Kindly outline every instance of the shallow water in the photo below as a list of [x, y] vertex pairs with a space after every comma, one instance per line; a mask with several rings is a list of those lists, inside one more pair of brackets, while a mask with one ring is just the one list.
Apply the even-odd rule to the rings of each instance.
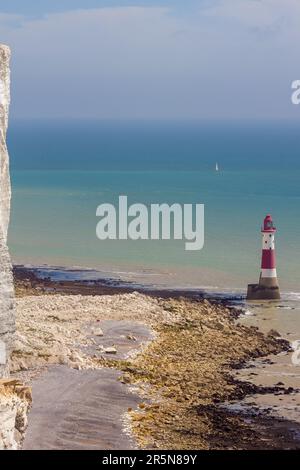
[[[269, 387], [275, 386], [279, 384], [286, 389], [293, 388], [295, 392], [284, 394], [276, 394], [272, 393], [250, 396], [239, 402], [230, 403], [229, 408], [234, 410], [238, 408], [246, 410], [250, 407], [256, 406], [261, 410], [266, 410], [274, 416], [283, 418], [300, 423], [300, 348], [298, 353], [293, 350], [288, 352], [284, 352], [278, 355], [260, 359], [247, 364], [247, 368], [237, 372], [237, 378], [248, 381], [260, 386]], [[245, 313], [238, 321], [247, 326], [255, 326], [266, 333], [272, 330], [277, 331], [280, 336], [288, 340], [295, 348], [300, 345], [300, 308], [299, 295], [294, 293], [282, 293], [282, 301], [274, 302], [266, 302], [256, 303], [254, 302], [244, 303]]]

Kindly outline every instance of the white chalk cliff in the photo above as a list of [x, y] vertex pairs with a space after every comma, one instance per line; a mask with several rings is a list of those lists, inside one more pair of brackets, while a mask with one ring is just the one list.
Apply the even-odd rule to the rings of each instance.
[[8, 117], [10, 101], [10, 70], [9, 66], [10, 56], [10, 51], [8, 47], [0, 45], [0, 135], [0, 203], [0, 223], [4, 240], [6, 243], [10, 211], [10, 204], [11, 192], [9, 172], [9, 159], [6, 144], [6, 135], [8, 124]]
[[9, 374], [9, 358], [13, 348], [13, 341], [15, 330], [14, 299], [12, 268], [7, 245], [7, 235], [10, 211], [10, 205], [11, 191], [9, 171], [9, 159], [6, 142], [6, 137], [8, 122], [8, 116], [10, 100], [10, 49], [6, 46], [0, 45], [0, 449], [17, 449], [21, 444], [27, 424], [27, 414], [31, 399], [30, 390], [17, 380], [8, 378]]
[[6, 142], [6, 136], [8, 124], [8, 116], [10, 100], [10, 70], [9, 66], [10, 58], [10, 49], [6, 46], [0, 45], [0, 377], [8, 374], [8, 360], [12, 347], [13, 337], [15, 326], [13, 295], [13, 282], [11, 264], [7, 246], [7, 234], [9, 221], [11, 192], [9, 170], [9, 159]]

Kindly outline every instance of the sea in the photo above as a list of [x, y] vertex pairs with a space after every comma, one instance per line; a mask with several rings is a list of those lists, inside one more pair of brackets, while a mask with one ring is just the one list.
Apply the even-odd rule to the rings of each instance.
[[[161, 282], [196, 287], [223, 287], [244, 289], [248, 282], [256, 282], [259, 274], [261, 242], [260, 228], [265, 214], [271, 213], [278, 230], [276, 238], [278, 272], [282, 289], [294, 292], [300, 291], [300, 212], [300, 167], [299, 124], [287, 122], [214, 122], [71, 121], [12, 121], [7, 139], [10, 153], [13, 196], [9, 243], [14, 262], [92, 268], [119, 275], [148, 278], [150, 283]], [[112, 203], [117, 206], [119, 195], [127, 195], [129, 205], [136, 202], [148, 205], [152, 203], [200, 203], [205, 205], [205, 241], [202, 251], [186, 251], [184, 241], [178, 240], [135, 241], [123, 240], [100, 241], [96, 236], [96, 208], [103, 203]]]

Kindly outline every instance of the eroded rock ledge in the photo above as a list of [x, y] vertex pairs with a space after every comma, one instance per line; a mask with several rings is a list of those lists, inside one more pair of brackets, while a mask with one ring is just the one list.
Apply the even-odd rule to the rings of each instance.
[[0, 379], [0, 450], [11, 449], [9, 450], [18, 449], [22, 442], [27, 425], [27, 414], [32, 401], [30, 388], [23, 385], [20, 381], [13, 379]]

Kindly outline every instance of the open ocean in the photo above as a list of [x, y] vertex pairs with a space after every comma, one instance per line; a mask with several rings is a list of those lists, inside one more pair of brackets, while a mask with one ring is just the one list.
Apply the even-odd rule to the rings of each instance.
[[[238, 289], [245, 289], [248, 282], [257, 282], [259, 274], [261, 242], [260, 226], [265, 215], [270, 212], [278, 229], [276, 238], [277, 266], [282, 289], [297, 294], [300, 290], [300, 212], [300, 167], [299, 126], [288, 122], [232, 122], [228, 123], [216, 122], [88, 122], [22, 122], [11, 122], [8, 141], [11, 159], [13, 195], [9, 243], [14, 262], [23, 263], [94, 268], [106, 274], [153, 284], [160, 283], [177, 286]], [[120, 194], [128, 195], [129, 203], [205, 203], [205, 243], [202, 251], [186, 252], [182, 241], [100, 241], [96, 238], [96, 207], [103, 202], [116, 203]], [[214, 170], [217, 161], [220, 168], [219, 173]]]

